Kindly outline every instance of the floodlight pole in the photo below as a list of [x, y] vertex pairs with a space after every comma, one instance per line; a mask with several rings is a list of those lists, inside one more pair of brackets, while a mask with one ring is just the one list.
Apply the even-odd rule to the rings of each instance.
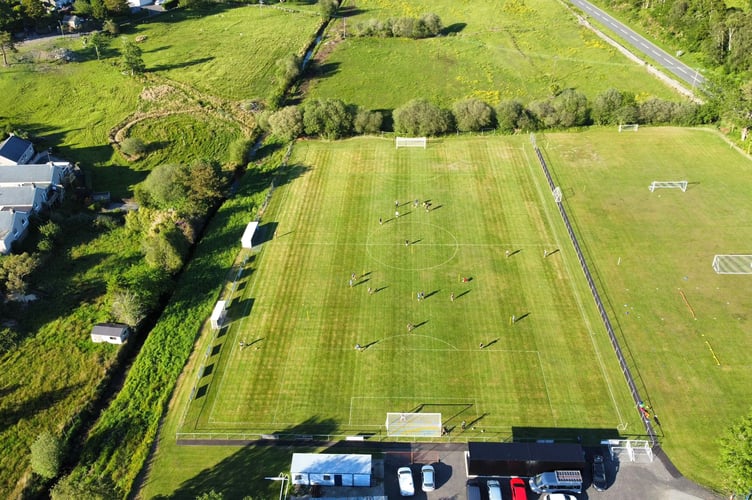
[[[286, 498], [286, 494], [285, 485], [288, 480], [289, 482], [289, 476], [285, 473], [280, 473], [279, 476], [273, 477], [266, 477], [263, 479], [274, 481], [281, 481], [281, 485], [280, 489], [279, 500], [283, 500]], [[283, 496], [284, 493], [284, 498]]]

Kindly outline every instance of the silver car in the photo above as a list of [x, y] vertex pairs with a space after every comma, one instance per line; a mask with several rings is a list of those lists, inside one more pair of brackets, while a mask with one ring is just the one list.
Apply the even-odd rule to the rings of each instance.
[[435, 471], [433, 466], [429, 465], [425, 465], [421, 467], [422, 487], [422, 491], [426, 492], [435, 491]]

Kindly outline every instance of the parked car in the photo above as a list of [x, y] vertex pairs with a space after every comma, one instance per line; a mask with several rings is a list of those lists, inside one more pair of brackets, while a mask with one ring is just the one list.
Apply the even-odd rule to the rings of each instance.
[[598, 491], [604, 491], [607, 486], [607, 482], [605, 469], [604, 458], [602, 455], [596, 455], [593, 457], [592, 474], [592, 483], [594, 487]]
[[519, 477], [515, 477], [510, 479], [510, 485], [512, 496], [512, 500], [527, 500], [526, 488], [525, 481]]
[[421, 467], [422, 487], [422, 491], [427, 492], [435, 490], [435, 471], [433, 466], [429, 465], [425, 465]]
[[552, 493], [554, 494], [549, 494], [544, 497], [544, 500], [578, 500], [575, 496], [567, 494], [559, 493]]
[[415, 492], [411, 468], [407, 467], [400, 467], [397, 472], [400, 490], [400, 494], [403, 496], [413, 496]]
[[488, 480], [487, 482], [488, 494], [489, 500], [502, 500], [501, 488], [498, 480]]

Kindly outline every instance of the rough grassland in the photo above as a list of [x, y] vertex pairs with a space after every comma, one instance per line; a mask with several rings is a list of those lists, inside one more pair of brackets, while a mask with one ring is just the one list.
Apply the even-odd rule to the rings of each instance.
[[[310, 97], [337, 98], [373, 109], [393, 109], [414, 98], [426, 98], [446, 106], [464, 97], [477, 97], [493, 105], [502, 100], [519, 99], [525, 102], [545, 98], [555, 88], [574, 88], [591, 98], [610, 87], [633, 92], [641, 98], [655, 96], [669, 99], [677, 97], [672, 91], [646, 73], [644, 69], [628, 61], [588, 30], [578, 25], [576, 19], [558, 2], [549, 0], [505, 1], [402, 2], [387, 0], [365, 0], [356, 2], [358, 14], [347, 18], [347, 30], [368, 19], [419, 15], [429, 12], [437, 13], [451, 32], [448, 36], [422, 40], [360, 38], [347, 36], [322, 63], [322, 76], [310, 86]], [[329, 33], [328, 43], [342, 34], [344, 27], [340, 22]]]
[[[277, 189], [265, 219], [267, 240], [248, 263], [229, 312], [232, 323], [214, 342], [209, 331], [196, 351], [197, 361], [183, 379], [181, 403], [196, 383], [197, 391], [181, 431], [257, 435], [262, 432], [336, 434], [371, 432], [384, 439], [383, 423], [386, 411], [441, 411], [452, 439], [503, 439], [522, 434], [582, 436], [589, 441], [617, 434], [640, 435], [642, 430], [586, 289], [540, 170], [524, 138], [456, 139], [433, 141], [427, 150], [397, 150], [388, 139], [357, 139], [334, 143], [299, 142], [291, 160], [297, 178]], [[174, 447], [174, 434], [167, 434], [159, 456], [186, 456], [194, 464], [183, 476], [156, 460], [149, 479], [149, 495], [170, 493], [199, 471], [195, 449]], [[232, 470], [217, 471], [218, 452], [208, 450], [204, 467], [216, 474], [233, 474]], [[165, 428], [173, 430], [185, 407], [175, 407]], [[415, 198], [432, 201], [432, 211], [412, 207]], [[460, 421], [474, 422], [474, 428], [461, 432]], [[400, 200], [400, 218], [394, 219], [394, 199]], [[351, 272], [358, 274], [358, 284], [348, 287]], [[423, 302], [414, 297], [421, 289], [427, 296]], [[368, 347], [360, 353], [352, 347], [357, 343]], [[546, 259], [543, 253], [559, 249]], [[511, 326], [510, 316], [521, 318]], [[239, 342], [255, 344], [241, 349]], [[417, 326], [408, 333], [408, 322]]]
[[203, 14], [199, 17], [182, 11], [171, 12], [157, 17], [151, 23], [138, 26], [137, 33], [149, 35], [142, 45], [144, 62], [151, 71], [157, 71], [168, 78], [189, 84], [200, 91], [217, 96], [240, 101], [265, 98], [274, 84], [273, 77], [276, 70], [275, 61], [291, 54], [301, 54], [312, 38], [321, 22], [321, 17], [314, 12], [297, 11], [291, 12], [269, 7], [260, 8], [256, 5], [248, 5], [214, 13]]
[[[717, 471], [718, 439], [727, 427], [749, 412], [749, 388], [752, 382], [748, 356], [752, 346], [749, 329], [752, 288], [752, 275], [717, 275], [710, 266], [716, 253], [752, 253], [748, 239], [752, 217], [749, 194], [752, 189], [752, 162], [727, 146], [720, 137], [711, 131], [670, 128], [640, 128], [639, 133], [618, 133], [614, 130], [595, 130], [580, 134], [552, 134], [538, 140], [550, 162], [554, 177], [564, 190], [567, 206], [588, 251], [588, 258], [597, 276], [624, 347], [632, 354], [633, 369], [646, 398], [660, 417], [664, 448], [681, 471], [693, 479], [720, 489], [720, 479]], [[690, 184], [686, 194], [677, 189], [647, 190], [652, 180], [688, 180]]]
[[[108, 230], [93, 223], [87, 216], [66, 224], [64, 242], [57, 247], [52, 266], [32, 278], [32, 290], [43, 298], [38, 303], [29, 305], [20, 326], [24, 339], [15, 351], [0, 357], [0, 487], [0, 497], [15, 498], [29, 470], [29, 447], [40, 431], [67, 432], [95, 397], [118, 351], [115, 346], [90, 344], [89, 334], [92, 324], [111, 319], [104, 299], [106, 278], [140, 260], [140, 246], [120, 229]], [[84, 48], [81, 39], [66, 37], [20, 44], [18, 54], [10, 54], [11, 66], [0, 70], [0, 118], [31, 134], [41, 152], [52, 146], [54, 155], [82, 165], [94, 190], [109, 191], [116, 197], [131, 195], [134, 187], [158, 161], [187, 162], [200, 157], [224, 162], [228, 145], [241, 134], [224, 120], [183, 115], [142, 122], [132, 129], [149, 143], [154, 155], [140, 162], [128, 163], [108, 144], [108, 131], [145, 104], [138, 97], [148, 82], [122, 75], [117, 66], [119, 41], [115, 40], [99, 62], [91, 49]], [[266, 9], [237, 8], [203, 19], [183, 19], [179, 13], [136, 28], [138, 34], [148, 36], [143, 46], [148, 78], [162, 82], [164, 77], [187, 84], [198, 98], [215, 96], [248, 99], [266, 95], [275, 57], [301, 52], [317, 26], [317, 16]], [[30, 63], [37, 53], [59, 47], [73, 50], [76, 62], [65, 64]], [[245, 26], [243, 45], [235, 43], [238, 26]], [[233, 41], [232, 50], [221, 47]], [[151, 101], [149, 111], [159, 110]]]

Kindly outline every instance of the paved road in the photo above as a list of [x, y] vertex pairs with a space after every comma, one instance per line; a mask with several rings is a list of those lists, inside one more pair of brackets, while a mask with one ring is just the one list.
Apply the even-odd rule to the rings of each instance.
[[703, 85], [706, 81], [696, 68], [691, 68], [666, 52], [606, 13], [585, 0], [570, 0], [572, 4], [580, 9], [589, 16], [619, 35], [624, 40], [643, 53], [681, 80], [694, 87]]

